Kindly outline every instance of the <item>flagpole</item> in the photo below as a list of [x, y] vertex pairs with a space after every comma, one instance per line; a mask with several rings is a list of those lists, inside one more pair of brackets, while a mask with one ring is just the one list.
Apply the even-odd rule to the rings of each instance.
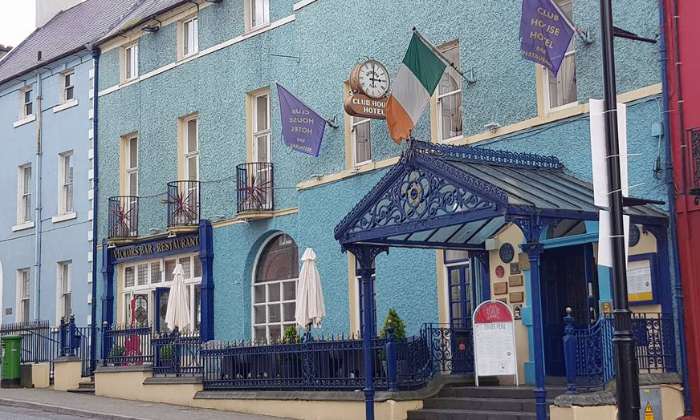
[[448, 59], [429, 41], [414, 27], [412, 29], [413, 33], [417, 35], [421, 41], [431, 49], [433, 53], [434, 53], [448, 66], [453, 70], [459, 74], [463, 79], [469, 82], [469, 80], [464, 74], [464, 73], [457, 68], [454, 63], [453, 63]]

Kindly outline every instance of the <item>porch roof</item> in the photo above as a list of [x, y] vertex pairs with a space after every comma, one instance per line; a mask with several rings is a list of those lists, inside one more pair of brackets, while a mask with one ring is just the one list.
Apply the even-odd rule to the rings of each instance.
[[[482, 249], [484, 241], [514, 219], [551, 219], [598, 220], [598, 208], [594, 206], [592, 184], [571, 175], [556, 157], [494, 150], [477, 147], [438, 145], [413, 140], [401, 158], [335, 228], [335, 237], [344, 246], [352, 244], [369, 244], [413, 247]], [[656, 206], [645, 205], [625, 208], [634, 223], [663, 224], [667, 215]]]

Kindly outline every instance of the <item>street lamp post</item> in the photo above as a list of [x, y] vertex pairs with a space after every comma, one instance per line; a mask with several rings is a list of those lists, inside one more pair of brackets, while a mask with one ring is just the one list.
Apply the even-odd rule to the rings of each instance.
[[618, 418], [624, 420], [638, 420], [640, 407], [638, 367], [634, 350], [634, 339], [631, 329], [631, 315], [628, 303], [625, 243], [623, 220], [623, 203], [618, 136], [616, 86], [613, 39], [612, 0], [600, 0], [605, 101], [605, 117], [607, 160], [607, 169], [609, 181], [609, 210], [613, 261], [612, 270], [614, 329], [613, 339], [617, 372], [616, 377], [616, 387], [618, 411]]

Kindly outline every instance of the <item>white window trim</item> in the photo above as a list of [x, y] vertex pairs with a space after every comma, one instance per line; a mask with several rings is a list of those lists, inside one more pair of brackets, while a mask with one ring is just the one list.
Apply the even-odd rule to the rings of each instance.
[[33, 221], [29, 221], [21, 224], [13, 225], [11, 228], [12, 231], [15, 232], [34, 228], [34, 223]]
[[257, 0], [245, 0], [245, 8], [244, 12], [245, 16], [245, 33], [255, 32], [259, 30], [271, 26], [270, 15], [270, 0], [262, 0], [264, 3], [263, 22], [253, 26], [253, 21], [252, 8], [253, 10], [252, 2], [255, 2]]
[[[266, 154], [267, 158], [266, 162], [272, 162], [271, 149], [271, 122], [270, 117], [271, 111], [270, 94], [271, 92], [267, 89], [264, 90], [253, 95], [252, 94], [251, 109], [252, 153], [253, 162], [260, 162], [258, 151], [258, 144], [257, 139], [260, 137], [267, 136], [267, 142], [266, 144], [267, 150]], [[267, 129], [256, 131], [258, 123], [257, 120], [257, 99], [262, 96], [266, 96], [267, 100]]]
[[[31, 289], [32, 286], [31, 271], [30, 267], [16, 270], [16, 294], [15, 309], [16, 307], [15, 318], [15, 322], [26, 322], [31, 320]], [[22, 297], [22, 292], [24, 288], [23, 275], [24, 272], [28, 273], [29, 281], [29, 288], [30, 290], [26, 291], [27, 298]], [[29, 314], [24, 314], [24, 309], [22, 304], [24, 300], [29, 300]]]
[[[122, 62], [121, 65], [121, 80], [122, 84], [133, 81], [137, 80], [139, 77], [139, 54], [138, 41], [122, 46], [121, 55]], [[133, 69], [127, 69], [127, 58], [130, 49], [134, 51], [134, 56], [131, 64], [132, 64]], [[129, 70], [133, 70], [133, 71], [130, 77], [128, 76]]]
[[59, 105], [53, 107], [52, 110], [55, 113], [57, 113], [76, 106], [79, 104], [78, 100], [75, 98], [71, 99], [73, 100], [66, 101], [63, 103]]
[[[351, 121], [350, 127], [351, 133], [351, 137], [352, 159], [353, 167], [357, 167], [373, 162], [373, 156], [371, 152], [371, 147], [372, 143], [371, 136], [372, 131], [371, 128], [371, 119], [367, 118], [361, 119], [350, 115]], [[370, 158], [366, 160], [362, 161], [358, 161], [357, 156], [357, 143], [356, 132], [355, 127], [364, 123], [370, 124], [370, 137], [369, 141], [370, 145]]]
[[[199, 53], [199, 26], [198, 15], [192, 15], [178, 22], [178, 60], [180, 60], [194, 56]], [[196, 21], [195, 25], [193, 50], [189, 51], [186, 51], [188, 44], [187, 24], [191, 23]]]
[[[65, 311], [63, 297], [65, 293], [71, 295], [71, 310], [73, 301], [72, 296], [72, 260], [58, 262], [56, 265], [56, 324], [59, 324], [61, 319], [63, 316]], [[67, 275], [67, 289], [65, 292], [62, 288], [63, 274], [63, 268], [66, 264], [68, 266]]]
[[[462, 98], [462, 86], [461, 82], [459, 78], [454, 78], [458, 81], [460, 88], [443, 94], [439, 94], [439, 86], [436, 90], [437, 116], [437, 129], [438, 141], [441, 143], [448, 143], [455, 140], [463, 138], [463, 133], [462, 135], [458, 135], [445, 139], [442, 138], [443, 127], [442, 126], [443, 123], [442, 118], [442, 99], [446, 97], [458, 94], [460, 95], [460, 101]], [[460, 112], [460, 119], [462, 116]], [[450, 71], [449, 69], [445, 71]]]
[[[181, 258], [190, 258], [190, 276], [184, 279], [185, 287], [190, 290], [190, 322], [194, 327], [197, 314], [194, 311], [195, 286], [201, 285], [202, 277], [194, 277], [194, 267], [195, 259], [199, 259], [199, 253], [190, 253], [173, 255], [162, 258], [139, 261], [127, 264], [123, 264], [118, 267], [119, 279], [119, 293], [121, 297], [121, 303], [118, 313], [121, 323], [126, 323], [127, 318], [126, 307], [126, 296], [136, 294], [147, 295], [148, 307], [148, 325], [153, 327], [155, 324], [153, 317], [153, 312], [155, 303], [153, 294], [157, 288], [170, 288], [172, 285], [172, 281], [166, 281], [165, 264], [166, 260], [175, 260], [177, 264]], [[147, 278], [145, 284], [138, 285], [138, 266], [147, 264]], [[158, 263], [160, 267], [161, 280], [157, 282], [153, 282], [151, 268], [152, 263]], [[130, 267], [134, 269], [134, 285], [126, 287], [125, 270]]]
[[[543, 94], [543, 102], [544, 106], [545, 114], [550, 114], [562, 110], [575, 107], [579, 105], [578, 96], [576, 100], [572, 102], [555, 107], [550, 107], [550, 89], [549, 85], [550, 79], [550, 71], [545, 67], [541, 65], [537, 64], [541, 69], [543, 82], [543, 86], [542, 90]], [[565, 61], [568, 56], [575, 55], [576, 51], [577, 50], [573, 49], [565, 53], [564, 59]]]
[[[123, 137], [125, 146], [124, 147], [125, 154], [124, 161], [124, 191], [123, 195], [127, 196], [131, 196], [131, 174], [136, 174], [136, 183], [135, 188], [136, 194], [133, 195], [138, 197], [139, 189], [139, 161], [140, 159], [138, 150], [139, 148], [139, 136], [134, 134]], [[136, 151], [137, 163], [135, 167], [131, 167], [131, 140], [136, 138]]]
[[13, 124], [13, 128], [17, 128], [24, 125], [35, 121], [36, 120], [36, 116], [35, 115], [31, 115], [14, 122]]
[[[75, 90], [76, 92], [75, 85], [75, 71], [72, 69], [62, 72], [62, 78], [63, 82], [61, 85], [61, 102], [64, 104], [71, 102], [76, 99]], [[73, 98], [69, 99], [66, 97], [68, 88], [65, 84], [65, 79], [70, 76], [71, 78], [71, 84], [69, 87], [73, 89]]]
[[[182, 119], [182, 160], [182, 172], [184, 180], [199, 180], [200, 164], [199, 154], [200, 145], [199, 132], [200, 134], [199, 125], [199, 117], [197, 113]], [[196, 122], [196, 151], [189, 151], [189, 124], [192, 120]], [[197, 172], [194, 177], [189, 172], [189, 160], [193, 158], [196, 159], [197, 165]]]
[[72, 220], [77, 218], [77, 212], [73, 211], [74, 212], [67, 213], [60, 215], [52, 216], [51, 220], [53, 224], [54, 223], [58, 223], [67, 221]]
[[[35, 116], [36, 112], [35, 105], [35, 100], [30, 93], [30, 102], [25, 102], [25, 96], [27, 92], [34, 92], [32, 86], [27, 86], [27, 87], [20, 89], [20, 106], [19, 121], [24, 121], [29, 119], [34, 116]], [[31, 103], [32, 107], [32, 114], [26, 114], [26, 105]]]
[[27, 219], [23, 216], [26, 214], [27, 210], [24, 197], [29, 194], [30, 198], [30, 207], [36, 198], [34, 197], [32, 185], [28, 185], [24, 185], [24, 171], [29, 168], [31, 178], [30, 179], [30, 184], [34, 181], [34, 177], [35, 175], [31, 164], [27, 163], [18, 167], [17, 172], [16, 208], [16, 221], [18, 223], [14, 226], [21, 226], [25, 229], [29, 227], [23, 227], [31, 222], [33, 228], [33, 222], [32, 218]]
[[[66, 151], [59, 154], [58, 165], [58, 211], [56, 216], [51, 220], [55, 223], [54, 219], [63, 216], [75, 215], [75, 165], [75, 155], [72, 149], [71, 151]], [[64, 188], [66, 184], [65, 161], [66, 158], [70, 158], [73, 166], [74, 173], [71, 182], [71, 201], [73, 205], [71, 209], [66, 209], [66, 197]]]

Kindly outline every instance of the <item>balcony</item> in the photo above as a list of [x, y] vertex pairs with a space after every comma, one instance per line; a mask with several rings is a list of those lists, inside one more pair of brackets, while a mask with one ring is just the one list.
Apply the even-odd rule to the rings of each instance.
[[251, 162], [237, 165], [237, 212], [239, 216], [254, 218], [263, 218], [270, 217], [274, 207], [274, 177], [273, 164], [268, 162]]
[[175, 181], [167, 183], [167, 221], [169, 230], [190, 230], [199, 226], [201, 205], [200, 196], [200, 181], [185, 180], [183, 181]]
[[108, 225], [109, 230], [108, 235], [108, 240], [128, 240], [138, 238], [139, 197], [135, 196], [113, 196], [108, 199], [109, 206]]

